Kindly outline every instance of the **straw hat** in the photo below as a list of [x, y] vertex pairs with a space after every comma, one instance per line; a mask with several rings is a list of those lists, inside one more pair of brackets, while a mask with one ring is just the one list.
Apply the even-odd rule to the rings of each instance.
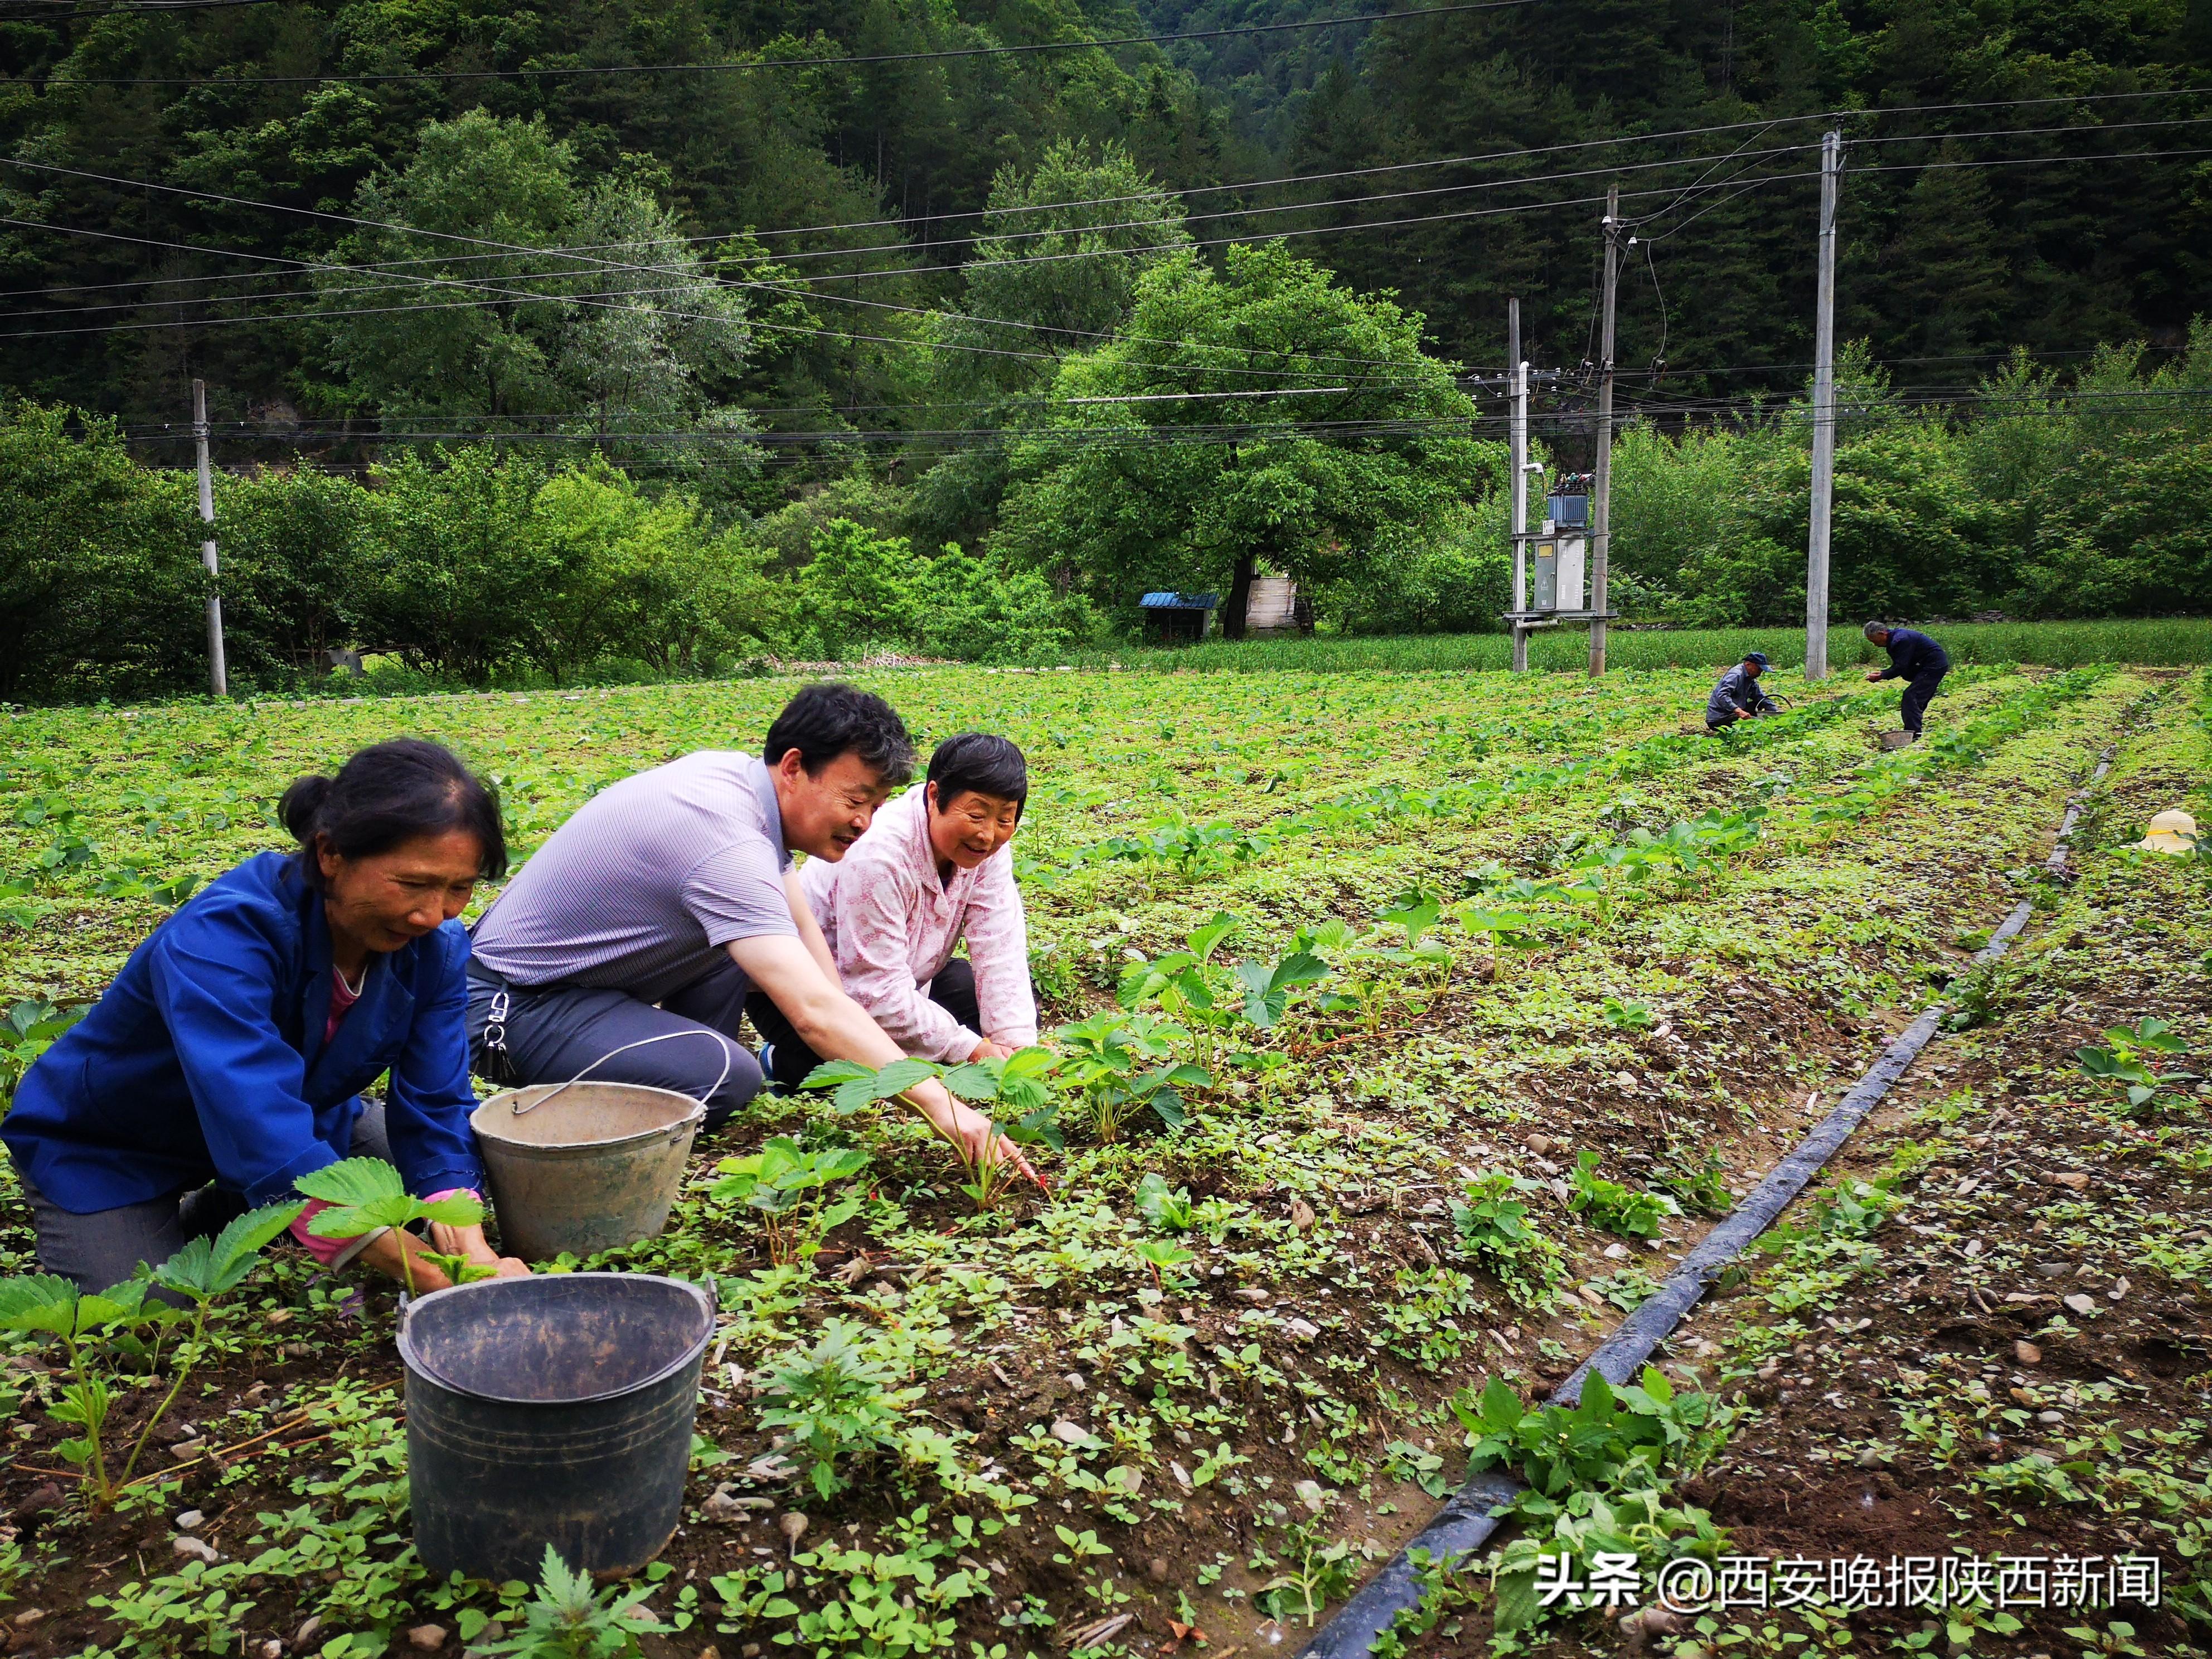
[[2170, 809], [2158, 813], [2150, 820], [2147, 836], [2136, 845], [2141, 849], [2173, 854], [2188, 854], [2195, 849], [2198, 832], [2196, 822], [2191, 814], [2177, 809]]

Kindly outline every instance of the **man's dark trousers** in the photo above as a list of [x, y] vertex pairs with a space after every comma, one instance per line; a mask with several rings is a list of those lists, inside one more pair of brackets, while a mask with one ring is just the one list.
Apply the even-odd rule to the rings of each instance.
[[1917, 734], [1922, 731], [1923, 715], [1928, 704], [1936, 694], [1948, 668], [1947, 665], [1917, 673], [1907, 684], [1900, 699], [1900, 715], [1903, 727]]
[[707, 1105], [703, 1132], [717, 1128], [758, 1092], [763, 1075], [753, 1054], [743, 1046], [741, 1020], [749, 981], [726, 956], [700, 979], [654, 1006], [617, 989], [562, 986], [514, 987], [479, 962], [469, 963], [468, 1018], [473, 1067], [478, 1074], [502, 1086], [564, 1082], [582, 1073], [600, 1081], [636, 1084], [690, 1096]]

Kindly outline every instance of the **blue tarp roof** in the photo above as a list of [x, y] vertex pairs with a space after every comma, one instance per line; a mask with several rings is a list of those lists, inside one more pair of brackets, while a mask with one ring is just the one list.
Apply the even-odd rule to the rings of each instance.
[[1140, 600], [1140, 607], [1150, 609], [1190, 609], [1210, 610], [1218, 607], [1218, 596], [1212, 592], [1184, 593], [1163, 591], [1146, 593]]

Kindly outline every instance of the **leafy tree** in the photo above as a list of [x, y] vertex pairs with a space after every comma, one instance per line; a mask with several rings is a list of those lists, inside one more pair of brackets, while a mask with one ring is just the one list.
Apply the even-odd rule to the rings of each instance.
[[[1189, 243], [1180, 199], [1164, 188], [1118, 144], [1063, 140], [1054, 143], [1027, 173], [1008, 165], [996, 174], [973, 259], [965, 266], [960, 309], [938, 315], [932, 328], [931, 396], [939, 407], [932, 424], [950, 430], [981, 431], [1019, 427], [1033, 418], [1036, 400], [1066, 360], [1094, 349], [1126, 324], [1142, 274]], [[1005, 447], [987, 443], [957, 451], [930, 469], [917, 485], [915, 513], [927, 530], [946, 537], [974, 535], [988, 527], [1008, 481]]]
[[532, 532], [565, 580], [538, 608], [535, 661], [558, 678], [611, 655], [633, 657], [663, 672], [694, 672], [735, 650], [775, 637], [782, 611], [782, 595], [762, 572], [766, 556], [736, 531], [716, 532], [698, 501], [674, 491], [649, 498], [632, 479], [604, 464], [558, 472], [540, 488], [530, 508]]
[[547, 475], [535, 464], [495, 453], [489, 446], [471, 446], [439, 453], [443, 465], [411, 455], [378, 471], [369, 567], [364, 574], [359, 609], [364, 646], [398, 653], [419, 668], [480, 684], [501, 665], [527, 656], [539, 611], [565, 581], [558, 545], [532, 533], [531, 507]]
[[215, 490], [227, 649], [231, 672], [270, 683], [301, 671], [319, 672], [325, 652], [357, 643], [364, 568], [370, 559], [376, 501], [351, 478], [303, 467], [216, 476]]
[[[1374, 579], [1377, 549], [1401, 533], [1442, 528], [1487, 472], [1484, 451], [1467, 431], [1474, 410], [1445, 366], [1421, 349], [1422, 319], [1382, 297], [1357, 295], [1279, 243], [1231, 248], [1221, 276], [1186, 252], [1141, 277], [1127, 337], [1071, 362], [1054, 380], [1055, 428], [1016, 447], [1018, 478], [996, 544], [1036, 568], [1066, 569], [1125, 617], [1146, 589], [1212, 587], [1229, 592], [1224, 626], [1241, 633], [1243, 599], [1263, 562], [1312, 590]], [[1166, 401], [1080, 402], [1153, 398], [1176, 393]], [[1256, 389], [1289, 394], [1252, 398]]]
[[[723, 398], [741, 372], [750, 338], [740, 294], [715, 281], [647, 184], [667, 185], [665, 171], [627, 163], [601, 184], [581, 185], [576, 152], [539, 122], [503, 118], [481, 110], [426, 126], [406, 168], [363, 184], [355, 213], [366, 222], [337, 250], [344, 264], [374, 270], [325, 272], [319, 283], [331, 362], [343, 377], [342, 396], [392, 421], [424, 422], [501, 434], [514, 424], [593, 439], [603, 453], [635, 459], [660, 453], [659, 434], [693, 430], [726, 440], [746, 431], [744, 412]], [[745, 449], [718, 443], [720, 462], [750, 464]]]
[[1034, 355], [1000, 357], [979, 352], [945, 351], [934, 363], [939, 388], [953, 396], [1037, 390], [1051, 378], [1058, 362], [1088, 350], [1127, 320], [1143, 274], [1190, 244], [1182, 201], [1134, 162], [1122, 146], [1060, 139], [1049, 145], [1031, 170], [1004, 167], [995, 175], [974, 257], [962, 272], [965, 293], [959, 310], [941, 315], [933, 337], [939, 343]]

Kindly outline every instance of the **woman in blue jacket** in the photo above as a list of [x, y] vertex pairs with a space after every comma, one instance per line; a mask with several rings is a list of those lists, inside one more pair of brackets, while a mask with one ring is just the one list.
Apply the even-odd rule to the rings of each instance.
[[[440, 745], [401, 738], [360, 750], [333, 777], [302, 777], [284, 793], [279, 811], [298, 850], [255, 855], [194, 896], [135, 951], [105, 996], [25, 1074], [1, 1131], [33, 1212], [41, 1265], [88, 1290], [106, 1289], [252, 1207], [292, 1198], [295, 1178], [355, 1154], [392, 1161], [418, 1197], [484, 1188], [468, 1117], [474, 1106], [465, 1024], [467, 937], [457, 920], [478, 878], [503, 873], [507, 854], [498, 807], [483, 784]], [[293, 1226], [299, 1241], [329, 1267], [360, 1261], [400, 1279], [402, 1251], [422, 1248], [411, 1235], [385, 1232], [364, 1241], [321, 1240], [306, 1231], [316, 1203]], [[435, 1246], [516, 1274], [528, 1269], [491, 1251], [480, 1227], [436, 1227]], [[418, 1289], [447, 1282], [432, 1264], [411, 1264]], [[382, 1103], [365, 1104], [358, 1091], [389, 1070]]]

